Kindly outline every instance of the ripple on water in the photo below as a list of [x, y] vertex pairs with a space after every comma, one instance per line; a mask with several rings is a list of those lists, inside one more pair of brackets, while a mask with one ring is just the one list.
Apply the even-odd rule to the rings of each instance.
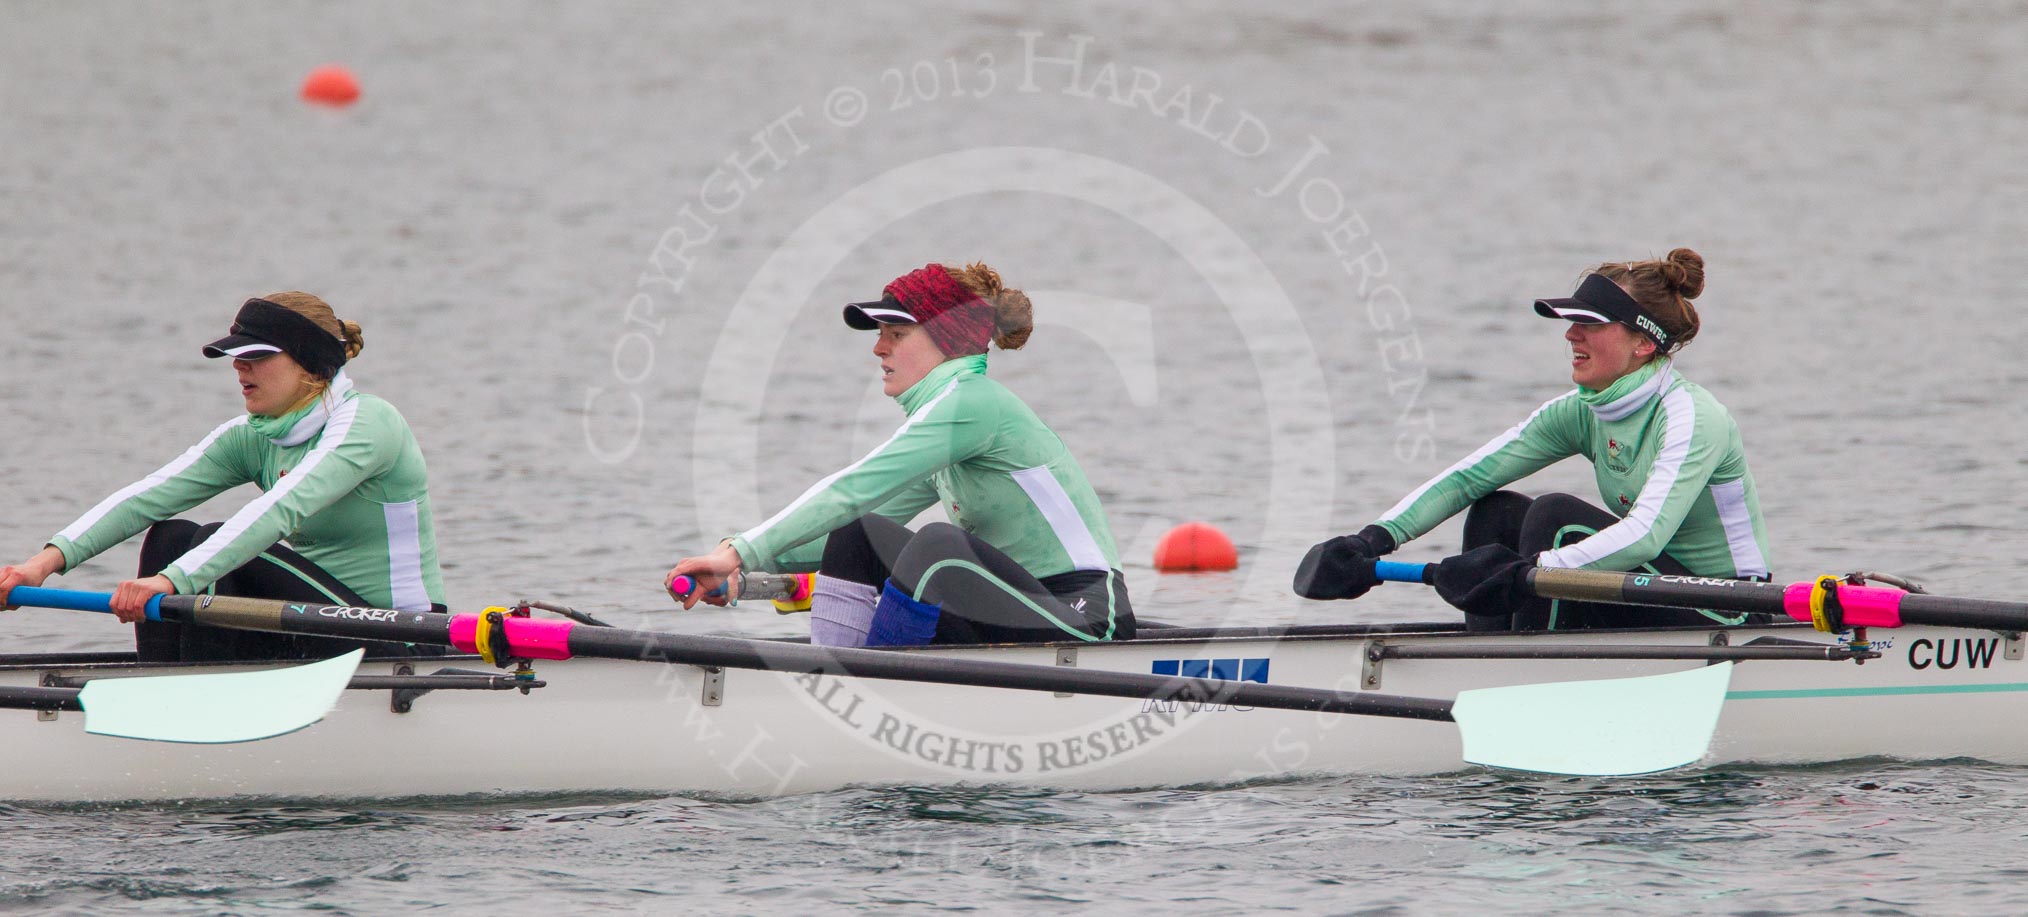
[[[10, 561], [234, 411], [222, 369], [194, 358], [239, 296], [303, 278], [372, 330], [358, 381], [402, 408], [428, 452], [447, 586], [458, 607], [544, 597], [625, 623], [677, 626], [653, 580], [675, 558], [772, 509], [884, 438], [898, 415], [867, 387], [864, 344], [839, 347], [834, 300], [925, 258], [987, 257], [1025, 286], [1103, 292], [1151, 309], [1154, 386], [1116, 359], [1121, 344], [1057, 325], [993, 366], [1070, 444], [1106, 501], [1141, 614], [1186, 623], [1455, 618], [1423, 592], [1383, 590], [1351, 607], [1290, 602], [1279, 586], [1321, 528], [1354, 528], [1566, 386], [1555, 330], [1519, 304], [1567, 286], [1582, 265], [1693, 244], [1711, 260], [1705, 331], [1680, 365], [1729, 406], [1748, 445], [1780, 573], [1876, 568], [1923, 577], [1940, 594], [2027, 591], [2028, 425], [2003, 421], [2021, 393], [2017, 337], [1945, 327], [1907, 303], [1948, 303], [1964, 328], [2011, 327], [2024, 226], [1995, 190], [2023, 188], [2028, 119], [2017, 77], [2028, 20], [1973, 4], [1679, 5], [1578, 12], [1542, 0], [1485, 9], [1441, 0], [1235, 14], [1222, 4], [1080, 5], [1049, 12], [1002, 0], [963, 0], [928, 31], [901, 7], [722, 5], [506, 5], [318, 6], [318, 30], [333, 46], [382, 50], [368, 102], [345, 112], [303, 111], [275, 92], [275, 49], [302, 45], [302, 5], [158, 6], [147, 16], [108, 16], [87, 4], [14, 4], [0, 50], [8, 184], [0, 398], [11, 435], [0, 488]], [[1429, 778], [1308, 780], [1096, 794], [1001, 788], [880, 787], [775, 800], [585, 796], [0, 808], [0, 906], [68, 912], [451, 909], [509, 915], [598, 910], [1126, 910], [1194, 913], [1717, 912], [1745, 914], [2027, 912], [2028, 770], [1964, 762], [1862, 762], [1819, 768], [1730, 768], [1621, 781], [1468, 772]], [[1245, 322], [1256, 304], [1222, 302], [1172, 245], [1103, 214], [995, 195], [992, 221], [957, 206], [916, 212], [826, 277], [776, 361], [703, 378], [724, 317], [774, 246], [864, 178], [962, 144], [1018, 135], [1120, 161], [1194, 194], [1267, 262], [1303, 312], [1299, 326]], [[1242, 162], [1175, 123], [1096, 98], [1020, 92], [872, 114], [860, 135], [824, 135], [730, 215], [683, 297], [656, 301], [668, 326], [642, 382], [643, 438], [625, 460], [601, 459], [591, 392], [635, 368], [622, 313], [655, 244], [705, 174], [771, 116], [911, 61], [992, 48], [1012, 68], [1025, 29], [1096, 35], [1091, 54], [1253, 114], [1275, 132], [1273, 151]], [[1315, 173], [1341, 180], [1408, 307], [1399, 316], [1362, 309], [1342, 262], [1293, 202], [1254, 192], [1312, 133], [1332, 148]], [[1237, 574], [1156, 579], [1147, 566], [1153, 536], [1186, 517], [1219, 521], [1243, 548]], [[1316, 349], [1328, 404], [1293, 420], [1274, 417], [1259, 384], [1280, 354]], [[72, 651], [124, 645], [119, 629], [38, 611], [6, 616], [11, 648]], [[766, 394], [757, 454], [723, 457], [721, 432], [696, 423], [714, 388]], [[804, 624], [750, 611], [683, 617], [684, 627], [786, 633]], [[1263, 507], [1270, 482], [1295, 488], [1319, 520], [1281, 532]], [[108, 589], [137, 561], [131, 544], [66, 577], [72, 587]], [[1321, 444], [1293, 458], [1299, 481], [1263, 481], [1277, 436]], [[716, 491], [708, 457], [757, 472], [759, 498]], [[1590, 488], [1590, 471], [1563, 465], [1528, 487]], [[1546, 47], [1621, 64], [1606, 81]], [[195, 513], [216, 520], [246, 499], [240, 492]]]
[[[1816, 768], [1730, 769], [1626, 780], [1469, 773], [1430, 779], [1325, 779], [1219, 789], [1162, 789], [1100, 794], [988, 787], [863, 788], [766, 801], [622, 797], [475, 798], [367, 804], [5, 807], [0, 818], [9, 836], [38, 839], [0, 854], [0, 902], [46, 907], [167, 898], [214, 902], [323, 900], [482, 903], [518, 914], [530, 904], [500, 888], [563, 895], [584, 906], [635, 906], [673, 896], [708, 901], [736, 889], [745, 901], [860, 907], [904, 905], [963, 909], [1088, 902], [1204, 908], [1262, 906], [1383, 913], [1431, 907], [1626, 907], [1665, 897], [1763, 913], [1801, 913], [1840, 905], [1886, 913], [1920, 910], [1918, 888], [1942, 881], [1982, 902], [2019, 902], [2007, 847], [2020, 841], [2022, 769], [1967, 762], [1921, 764], [1879, 761]], [[105, 845], [107, 823], [120, 824], [121, 845]]]

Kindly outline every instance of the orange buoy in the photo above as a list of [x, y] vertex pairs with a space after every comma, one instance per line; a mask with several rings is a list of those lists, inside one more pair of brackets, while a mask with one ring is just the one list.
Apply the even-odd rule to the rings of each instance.
[[337, 107], [349, 105], [357, 99], [360, 93], [358, 82], [349, 70], [339, 65], [326, 65], [312, 70], [306, 77], [299, 92], [305, 101]]
[[1164, 572], [1234, 570], [1237, 566], [1237, 552], [1233, 543], [1220, 529], [1208, 523], [1192, 521], [1178, 525], [1162, 536], [1155, 549], [1153, 562], [1156, 569]]

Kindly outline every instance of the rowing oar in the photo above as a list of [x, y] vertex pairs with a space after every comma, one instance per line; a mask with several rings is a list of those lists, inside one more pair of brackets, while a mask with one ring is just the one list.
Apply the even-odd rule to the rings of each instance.
[[[569, 621], [510, 616], [502, 609], [454, 615], [202, 595], [156, 597], [147, 608], [151, 619], [266, 631], [452, 646], [504, 666], [512, 660], [587, 657], [919, 682], [1455, 722], [1462, 738], [1465, 761], [1502, 768], [1582, 775], [1640, 774], [1692, 764], [1703, 756], [1711, 740], [1729, 679], [1730, 663], [1659, 676], [1479, 689], [1461, 692], [1455, 701], [1232, 681], [960, 659], [931, 654], [820, 646], [763, 640], [589, 627]], [[107, 612], [111, 595], [18, 586], [7, 599], [12, 604]]]
[[[737, 577], [741, 585], [735, 599], [770, 600], [778, 614], [790, 614], [809, 611], [814, 585], [809, 574], [741, 574]], [[680, 603], [696, 589], [696, 580], [687, 575], [678, 575], [664, 585], [671, 597]], [[728, 583], [722, 583], [705, 594], [709, 596], [724, 596], [727, 592]]]
[[84, 711], [85, 730], [92, 734], [181, 743], [218, 744], [252, 741], [287, 734], [316, 723], [335, 705], [358, 666], [364, 651], [356, 650], [341, 656], [309, 664], [265, 671], [91, 679], [80, 688], [0, 686], [0, 708]]
[[[1898, 588], [1850, 584], [1831, 574], [1787, 585], [1746, 580], [1537, 567], [1527, 573], [1526, 586], [1535, 596], [1552, 599], [1767, 613], [1814, 624], [1820, 631], [1835, 632], [1850, 627], [1896, 627], [1913, 624], [2009, 631], [2028, 630], [2028, 603], [1952, 597], [1908, 592]], [[1381, 580], [1424, 583], [1434, 574], [1435, 564], [1376, 561], [1376, 574]]]

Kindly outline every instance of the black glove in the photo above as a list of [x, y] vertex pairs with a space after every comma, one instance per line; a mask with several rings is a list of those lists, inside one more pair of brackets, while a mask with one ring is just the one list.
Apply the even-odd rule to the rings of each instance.
[[1432, 584], [1443, 599], [1469, 616], [1505, 616], [1511, 614], [1530, 594], [1527, 589], [1527, 573], [1535, 567], [1534, 559], [1523, 557], [1507, 546], [1496, 543], [1480, 547], [1446, 559], [1436, 565]]
[[1392, 538], [1381, 526], [1371, 525], [1356, 534], [1336, 537], [1316, 545], [1306, 554], [1294, 576], [1292, 588], [1299, 596], [1314, 599], [1356, 599], [1381, 582], [1375, 574], [1374, 560], [1396, 548]]

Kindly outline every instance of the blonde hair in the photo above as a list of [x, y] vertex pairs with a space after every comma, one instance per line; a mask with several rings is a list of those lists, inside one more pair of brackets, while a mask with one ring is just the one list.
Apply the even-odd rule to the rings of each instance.
[[[265, 295], [260, 298], [307, 318], [334, 337], [343, 341], [347, 360], [354, 358], [364, 349], [363, 331], [357, 323], [338, 319], [329, 305], [316, 295], [299, 291], [287, 291]], [[331, 382], [329, 378], [310, 376], [307, 372], [307, 392], [283, 413], [291, 413], [308, 405], [328, 391]]]
[[943, 265], [951, 275], [975, 295], [993, 306], [995, 329], [993, 343], [1003, 350], [1014, 350], [1024, 346], [1033, 330], [1032, 303], [1022, 290], [1005, 286], [998, 272], [982, 262], [973, 262], [964, 266]]

